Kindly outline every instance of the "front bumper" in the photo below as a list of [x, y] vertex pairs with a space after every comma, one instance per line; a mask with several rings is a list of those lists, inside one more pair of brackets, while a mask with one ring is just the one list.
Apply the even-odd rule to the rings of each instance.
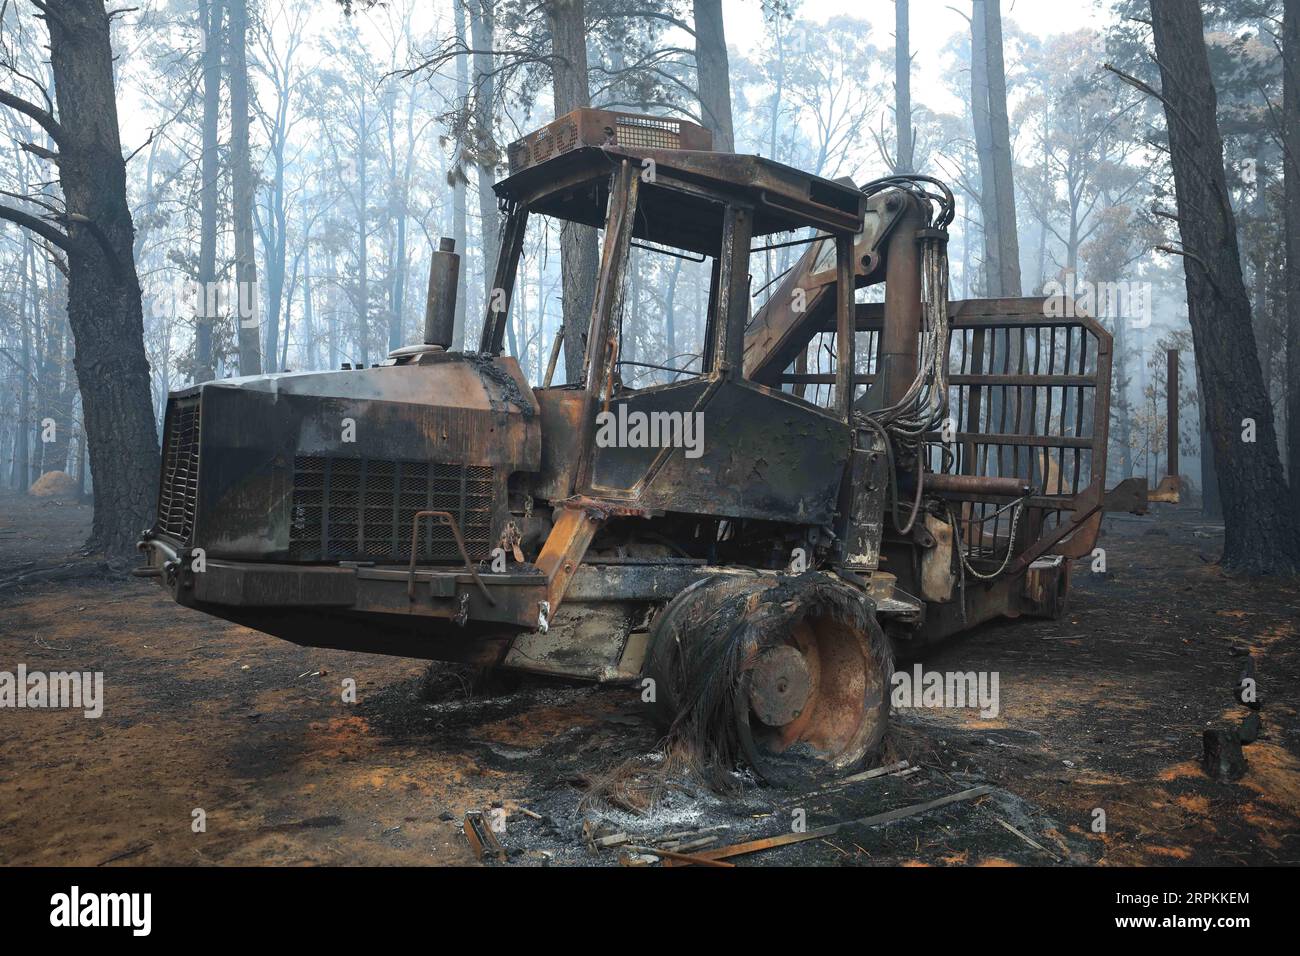
[[514, 573], [485, 576], [488, 587], [480, 590], [471, 574], [463, 569], [436, 569], [352, 564], [322, 565], [235, 561], [207, 558], [200, 550], [183, 548], [167, 537], [148, 533], [139, 544], [148, 559], [143, 574], [156, 577], [179, 604], [221, 614], [220, 607], [250, 612], [298, 608], [323, 609], [373, 615], [392, 615], [464, 625], [468, 622], [530, 628], [537, 625], [539, 603], [546, 600], [546, 577], [529, 565]]

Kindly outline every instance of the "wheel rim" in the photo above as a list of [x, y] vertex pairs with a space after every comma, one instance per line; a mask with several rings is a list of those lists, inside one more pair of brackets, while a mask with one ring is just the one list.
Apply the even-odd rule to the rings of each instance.
[[873, 635], [836, 616], [813, 612], [793, 623], [784, 642], [755, 652], [754, 661], [737, 686], [737, 731], [748, 762], [765, 778], [774, 782], [841, 771], [856, 766], [878, 748], [886, 728], [888, 707], [887, 676], [872, 645]]
[[[658, 681], [664, 702], [672, 712], [671, 731], [692, 745], [697, 752], [744, 760], [770, 784], [793, 786], [819, 776], [846, 772], [877, 751], [887, 728], [890, 654], [870, 601], [834, 576], [814, 572], [795, 578], [720, 578], [679, 595], [655, 625], [647, 669]], [[731, 661], [725, 707], [716, 706], [718, 660]]]

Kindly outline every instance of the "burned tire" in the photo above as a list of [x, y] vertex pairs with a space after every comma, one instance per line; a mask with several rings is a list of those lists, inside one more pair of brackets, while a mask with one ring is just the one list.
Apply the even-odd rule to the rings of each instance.
[[720, 575], [695, 582], [679, 594], [664, 608], [653, 622], [643, 674], [655, 680], [656, 692], [651, 711], [656, 724], [664, 731], [670, 731], [680, 711], [686, 690], [682, 648], [698, 631], [735, 618], [733, 610], [727, 606], [732, 598], [753, 593], [763, 582], [757, 572], [737, 572], [736, 574]]
[[653, 625], [645, 673], [655, 681], [655, 717], [697, 762], [722, 772], [745, 762], [769, 784], [800, 785], [812, 778], [850, 772], [879, 750], [887, 726], [892, 663], [886, 639], [874, 615], [874, 604], [857, 589], [828, 574], [811, 572], [800, 576], [778, 578], [750, 573], [720, 575], [692, 586], [670, 602]]

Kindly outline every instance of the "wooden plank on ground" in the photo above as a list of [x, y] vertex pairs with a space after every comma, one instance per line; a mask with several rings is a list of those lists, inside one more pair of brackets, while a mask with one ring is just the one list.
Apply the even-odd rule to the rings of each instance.
[[692, 861], [665, 859], [665, 865], [687, 865], [698, 860], [721, 860], [731, 857], [834, 835], [849, 827], [875, 826], [899, 820], [955, 803], [974, 799], [992, 792], [994, 788], [989, 785], [982, 785], [922, 803], [855, 820], [846, 821], [802, 832], [787, 833], [698, 853]]

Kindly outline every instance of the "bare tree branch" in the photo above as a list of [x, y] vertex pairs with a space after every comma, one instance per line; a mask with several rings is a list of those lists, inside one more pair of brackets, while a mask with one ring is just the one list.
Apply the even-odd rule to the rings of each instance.
[[5, 219], [15, 223], [46, 239], [53, 244], [67, 251], [71, 246], [71, 241], [68, 236], [49, 223], [28, 213], [0, 204], [0, 219]]
[[34, 143], [27, 142], [20, 145], [23, 150], [38, 157], [57, 164], [60, 158], [58, 154]]
[[62, 145], [65, 131], [50, 112], [23, 98], [4, 90], [0, 90], [0, 104], [15, 110], [28, 116], [44, 128], [54, 141]]

